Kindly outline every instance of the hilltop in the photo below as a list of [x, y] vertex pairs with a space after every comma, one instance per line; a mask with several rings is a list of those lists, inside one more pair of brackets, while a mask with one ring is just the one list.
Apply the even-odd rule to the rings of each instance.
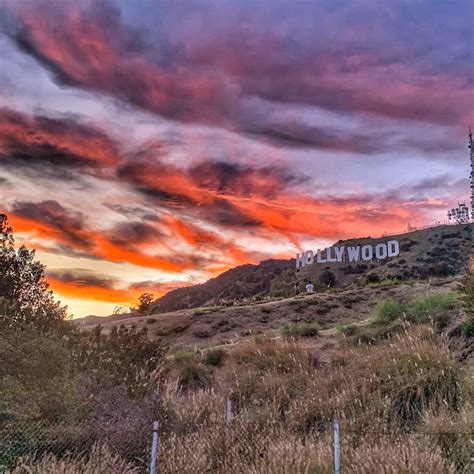
[[472, 251], [472, 242], [473, 224], [465, 225], [445, 225], [398, 235], [372, 239], [370, 237], [338, 241], [335, 245], [355, 246], [359, 245], [384, 243], [394, 238], [400, 242], [400, 255], [386, 260], [354, 263], [343, 262], [324, 265], [313, 264], [296, 271], [295, 260], [266, 260], [257, 265], [246, 264], [230, 270], [202, 284], [173, 290], [154, 302], [154, 312], [161, 313], [204, 306], [221, 305], [249, 299], [261, 299], [267, 297], [288, 297], [293, 295], [295, 282], [309, 278], [315, 283], [327, 286], [328, 280], [334, 287], [347, 287], [365, 278], [375, 281], [390, 278], [402, 280], [435, 277], [443, 277], [458, 274]]
[[[441, 294], [455, 290], [457, 278], [472, 251], [472, 225], [442, 226], [408, 233], [395, 237], [400, 241], [401, 253], [397, 257], [381, 262], [351, 264], [346, 262], [327, 265], [309, 265], [297, 271], [293, 260], [269, 260], [257, 265], [245, 265], [231, 270], [203, 284], [173, 291], [158, 300], [149, 316], [117, 315], [105, 318], [91, 317], [77, 321], [83, 329], [89, 329], [100, 323], [106, 332], [119, 325], [142, 327], [147, 327], [150, 338], [161, 337], [167, 339], [171, 344], [203, 346], [232, 343], [256, 334], [278, 333], [285, 324], [302, 323], [316, 324], [319, 331], [333, 329], [337, 325], [361, 322], [370, 319], [379, 303], [390, 298], [404, 304], [429, 295]], [[318, 283], [322, 275], [332, 272], [335, 284], [332, 288], [319, 283], [315, 295], [294, 297], [294, 281], [309, 278]], [[369, 241], [374, 242], [385, 241], [393, 237], [386, 236], [380, 239], [361, 238], [344, 241], [348, 245], [362, 245]]]

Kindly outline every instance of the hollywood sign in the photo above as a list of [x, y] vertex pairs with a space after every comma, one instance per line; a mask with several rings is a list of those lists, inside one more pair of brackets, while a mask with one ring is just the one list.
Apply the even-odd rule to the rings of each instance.
[[390, 240], [385, 243], [381, 243], [376, 245], [350, 246], [329, 247], [323, 250], [318, 249], [315, 253], [311, 250], [296, 255], [296, 269], [314, 263], [350, 262], [369, 261], [375, 259], [382, 260], [399, 255], [400, 251], [400, 246], [398, 240]]

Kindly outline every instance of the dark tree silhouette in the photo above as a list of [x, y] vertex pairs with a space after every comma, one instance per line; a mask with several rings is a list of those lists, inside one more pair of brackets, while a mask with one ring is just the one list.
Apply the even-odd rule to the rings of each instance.
[[150, 313], [152, 303], [155, 299], [153, 294], [149, 293], [144, 293], [138, 298], [139, 300], [139, 304], [137, 309], [140, 314], [142, 314], [146, 315]]
[[0, 323], [12, 328], [32, 324], [41, 329], [47, 330], [62, 323], [66, 317], [66, 308], [55, 301], [46, 281], [44, 272], [45, 266], [35, 259], [35, 250], [28, 250], [25, 246], [15, 249], [14, 240], [11, 227], [5, 214], [0, 214]]

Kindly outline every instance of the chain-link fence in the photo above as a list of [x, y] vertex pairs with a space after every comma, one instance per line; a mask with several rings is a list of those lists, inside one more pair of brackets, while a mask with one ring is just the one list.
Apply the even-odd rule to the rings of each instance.
[[[128, 431], [116, 426], [116, 422], [51, 424], [32, 422], [0, 425], [0, 472], [8, 473], [45, 472], [117, 472], [132, 473], [152, 472], [165, 473], [242, 473], [357, 472], [429, 472], [474, 473], [474, 434], [453, 432], [394, 432], [354, 430], [337, 421], [304, 433], [293, 433], [282, 421], [249, 419], [233, 412], [229, 401], [222, 411], [222, 419], [206, 420], [198, 430], [195, 426], [175, 432], [170, 423], [162, 429], [159, 422], [150, 421]], [[58, 460], [78, 460], [87, 458], [93, 467], [60, 471]], [[46, 457], [50, 461], [35, 470], [28, 467], [37, 465]], [[104, 464], [104, 455], [110, 460]]]

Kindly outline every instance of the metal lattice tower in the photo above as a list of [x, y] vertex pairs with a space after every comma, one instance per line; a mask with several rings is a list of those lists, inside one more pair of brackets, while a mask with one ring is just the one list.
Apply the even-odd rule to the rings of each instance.
[[474, 223], [474, 150], [472, 134], [471, 127], [469, 127], [469, 144], [468, 146], [470, 150], [470, 155], [471, 169], [470, 178], [471, 200], [471, 219]]

